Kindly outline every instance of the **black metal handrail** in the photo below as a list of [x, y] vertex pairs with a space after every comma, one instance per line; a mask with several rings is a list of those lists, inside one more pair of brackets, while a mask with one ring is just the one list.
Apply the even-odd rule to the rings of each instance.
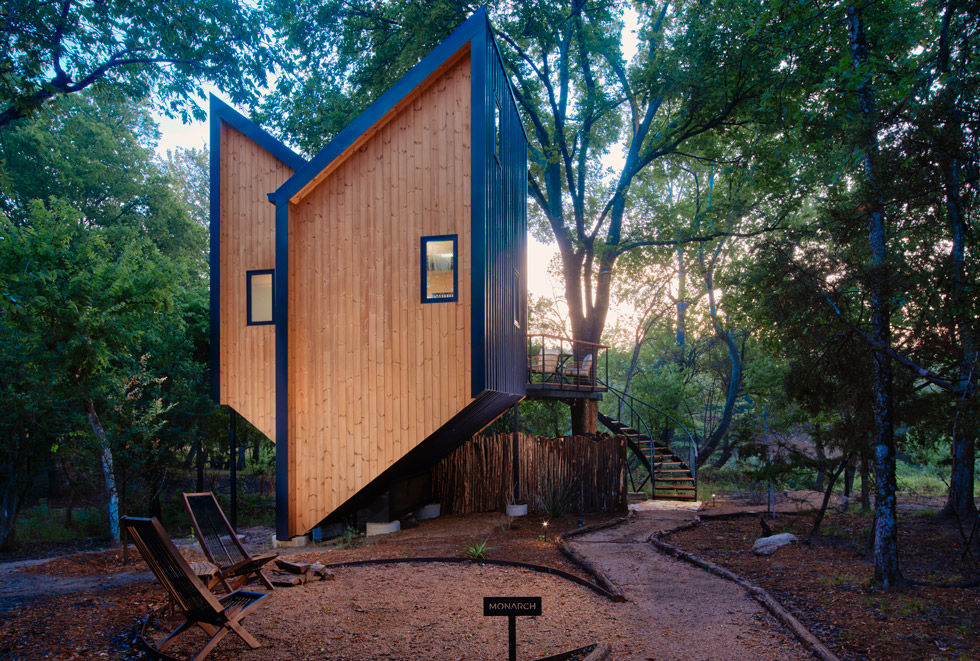
[[[690, 431], [674, 417], [668, 413], [650, 404], [609, 385], [604, 383], [606, 390], [616, 396], [621, 407], [624, 403], [633, 415], [646, 427], [646, 434], [651, 438], [651, 456], [654, 452], [653, 445], [656, 437], [650, 432], [649, 427], [643, 418], [633, 405], [633, 403], [645, 407], [671, 421], [688, 436], [688, 459], [687, 466], [691, 473], [696, 488], [697, 484], [697, 462], [698, 452], [697, 443]], [[683, 457], [681, 453], [675, 452], [670, 439], [666, 443], [667, 448], [678, 457]], [[640, 430], [631, 419], [630, 426], [635, 429]], [[620, 408], [620, 419], [622, 416], [622, 409]]]
[[608, 345], [578, 340], [543, 333], [527, 334], [527, 384], [541, 389], [575, 392], [592, 392], [605, 390], [604, 382], [608, 380]]
[[[656, 481], [653, 463], [655, 452], [652, 433], [644, 419], [633, 408], [629, 403], [620, 401], [625, 404], [635, 416], [630, 419], [628, 427], [634, 429], [640, 434], [645, 434], [649, 440], [650, 456], [645, 455], [640, 444], [640, 437], [635, 440], [635, 452], [648, 470], [648, 479], [651, 483], [651, 493], [656, 493]], [[632, 472], [632, 468], [628, 465], [630, 480], [634, 491], [642, 489], [647, 480], [643, 480], [637, 488]], [[622, 426], [622, 411], [620, 406], [618, 423]], [[600, 421], [604, 417], [600, 412]]]

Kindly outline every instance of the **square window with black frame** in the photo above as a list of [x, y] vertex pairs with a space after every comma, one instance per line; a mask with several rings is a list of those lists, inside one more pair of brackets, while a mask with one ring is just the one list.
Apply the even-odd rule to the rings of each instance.
[[457, 269], [458, 243], [457, 235], [444, 235], [440, 236], [421, 237], [421, 265], [422, 303], [457, 301], [458, 274]]
[[268, 325], [274, 323], [274, 270], [256, 270], [247, 272], [247, 325]]

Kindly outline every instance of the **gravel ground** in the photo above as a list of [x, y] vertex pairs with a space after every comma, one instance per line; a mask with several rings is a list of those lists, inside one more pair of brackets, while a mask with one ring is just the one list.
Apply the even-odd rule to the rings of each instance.
[[[581, 586], [558, 577], [522, 569], [477, 564], [455, 565], [420, 563], [376, 566], [345, 567], [335, 570], [336, 579], [277, 591], [264, 607], [245, 621], [246, 628], [266, 646], [249, 651], [240, 640], [225, 639], [212, 656], [217, 659], [350, 659], [471, 660], [507, 658], [507, 618], [482, 616], [483, 596], [542, 596], [543, 615], [517, 619], [518, 659], [538, 658], [602, 641], [612, 646], [612, 659], [639, 660], [810, 659], [811, 655], [756, 602], [733, 584], [659, 554], [645, 540], [656, 530], [675, 527], [693, 518], [693, 512], [639, 512], [628, 523], [576, 538], [572, 547], [607, 574], [629, 601], [615, 604]], [[204, 642], [201, 637], [188, 643], [187, 649]]]

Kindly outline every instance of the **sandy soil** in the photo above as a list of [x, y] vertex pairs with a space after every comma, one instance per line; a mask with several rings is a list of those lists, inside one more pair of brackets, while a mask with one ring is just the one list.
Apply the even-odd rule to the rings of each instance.
[[[644, 512], [634, 516], [629, 523], [577, 538], [572, 547], [600, 567], [629, 600], [616, 604], [577, 584], [558, 577], [520, 569], [477, 564], [461, 565], [423, 564], [347, 567], [335, 570], [336, 579], [278, 591], [263, 609], [247, 620], [248, 628], [266, 647], [250, 652], [239, 640], [223, 642], [214, 658], [295, 659], [405, 659], [470, 660], [507, 658], [507, 618], [483, 617], [483, 596], [542, 596], [543, 616], [518, 619], [518, 658], [538, 658], [602, 641], [612, 646], [612, 658], [631, 660], [660, 659], [807, 659], [811, 656], [757, 603], [735, 585], [657, 553], [645, 540], [656, 530], [675, 527], [693, 519], [693, 512]], [[444, 535], [482, 533], [488, 519], [473, 516], [454, 522], [425, 525], [392, 536], [383, 543], [415, 551], [426, 549]], [[188, 641], [188, 651], [204, 640]], [[315, 552], [302, 557], [317, 559]]]
[[[235, 636], [226, 637], [208, 659], [395, 659], [418, 660], [502, 659], [507, 657], [507, 618], [483, 617], [483, 596], [542, 596], [543, 616], [517, 620], [519, 659], [539, 658], [601, 641], [612, 646], [612, 659], [805, 659], [809, 655], [758, 605], [732, 584], [656, 553], [645, 541], [656, 530], [677, 527], [693, 519], [693, 511], [643, 511], [630, 523], [577, 538], [575, 549], [601, 568], [629, 599], [616, 604], [581, 585], [553, 575], [494, 565], [417, 563], [380, 566], [363, 565], [335, 569], [335, 579], [277, 591], [243, 623], [264, 645], [252, 652]], [[163, 603], [164, 592], [130, 550], [130, 562], [123, 566], [120, 550], [63, 557], [41, 565], [20, 567], [0, 577], [0, 634], [0, 658], [134, 658], [131, 645], [134, 620]], [[373, 538], [358, 548], [342, 549], [326, 545], [286, 552], [291, 559], [335, 563], [381, 558], [457, 556], [474, 543], [486, 542], [492, 559], [532, 562], [587, 576], [560, 553], [553, 537], [581, 526], [576, 515], [549, 522], [549, 539], [542, 539], [542, 520], [529, 517], [512, 521], [498, 514], [442, 517], [395, 534]], [[204, 641], [188, 637], [175, 651], [189, 652]], [[268, 535], [251, 535], [258, 551]], [[191, 560], [199, 558], [195, 550], [181, 549]], [[585, 525], [610, 518], [583, 517]]]

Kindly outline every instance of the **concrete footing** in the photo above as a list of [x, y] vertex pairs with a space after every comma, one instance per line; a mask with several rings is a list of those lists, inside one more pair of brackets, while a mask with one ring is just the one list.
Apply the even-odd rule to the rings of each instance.
[[287, 540], [279, 540], [273, 534], [272, 541], [273, 548], [291, 548], [307, 546], [309, 542], [309, 537], [305, 535], [293, 537]]
[[372, 522], [370, 521], [366, 523], [366, 536], [370, 537], [371, 536], [390, 533], [398, 531], [401, 528], [400, 521], [396, 520], [395, 521], [385, 522]]

